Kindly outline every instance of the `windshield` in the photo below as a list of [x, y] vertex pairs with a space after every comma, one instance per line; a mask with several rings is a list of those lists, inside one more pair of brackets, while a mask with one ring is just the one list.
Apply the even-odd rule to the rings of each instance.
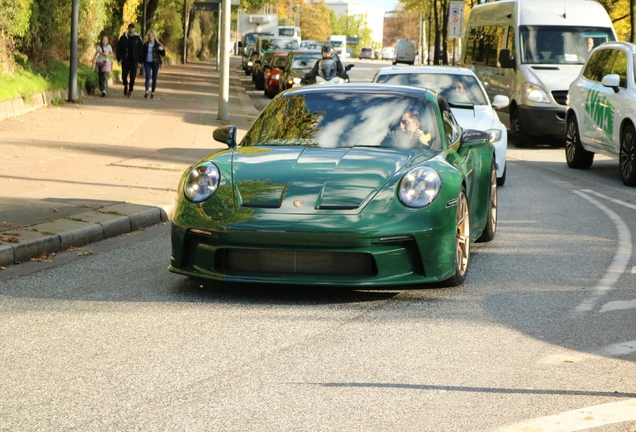
[[377, 83], [386, 83], [398, 85], [404, 85], [428, 88], [438, 93], [448, 101], [452, 103], [471, 103], [475, 105], [488, 105], [488, 100], [482, 89], [474, 76], [469, 75], [420, 73], [407, 73], [403, 74], [391, 74], [379, 75], [377, 79]]
[[276, 67], [280, 67], [278, 68], [284, 67], [286, 61], [286, 57], [284, 56], [276, 56], [274, 59], [273, 66]]
[[615, 40], [612, 30], [608, 28], [601, 28], [570, 26], [520, 26], [520, 41], [521, 63], [528, 64], [584, 64], [591, 50], [602, 43]]
[[299, 48], [297, 39], [290, 39], [284, 38], [286, 39], [271, 39], [263, 40], [262, 47], [264, 52], [270, 50], [291, 50]]
[[286, 28], [282, 27], [279, 27], [279, 36], [283, 36], [292, 37], [298, 36], [295, 33], [295, 28], [291, 27]]
[[318, 53], [306, 54], [297, 54], [293, 57], [292, 62], [291, 69], [305, 69], [312, 68], [318, 60], [322, 59], [322, 55], [319, 51]]
[[240, 146], [305, 146], [329, 148], [362, 146], [369, 147], [422, 148], [441, 149], [434, 105], [421, 97], [412, 97], [404, 95], [384, 94], [335, 93], [315, 92], [299, 96], [291, 94], [275, 99], [269, 103], [254, 123], [242, 141]]

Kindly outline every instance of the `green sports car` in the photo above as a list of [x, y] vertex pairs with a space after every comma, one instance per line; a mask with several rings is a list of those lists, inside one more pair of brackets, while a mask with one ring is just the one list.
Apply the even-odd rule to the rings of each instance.
[[472, 241], [489, 241], [494, 238], [497, 224], [497, 198], [495, 152], [488, 133], [460, 128], [445, 100], [435, 93], [421, 88], [372, 84], [349, 84], [333, 86], [309, 86], [284, 92], [275, 98], [261, 113], [239, 144], [234, 126], [216, 128], [213, 139], [228, 144], [228, 149], [211, 155], [189, 168], [181, 178], [172, 224], [172, 251], [170, 271], [184, 275], [229, 281], [356, 286], [376, 286], [435, 282], [454, 287], [466, 279]]

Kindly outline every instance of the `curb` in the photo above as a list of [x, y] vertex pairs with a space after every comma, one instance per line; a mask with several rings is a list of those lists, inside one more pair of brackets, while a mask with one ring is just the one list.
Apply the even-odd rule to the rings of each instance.
[[22, 227], [0, 233], [0, 266], [7, 266], [20, 263], [96, 242], [168, 221], [173, 209], [172, 205], [164, 207], [153, 207], [124, 203], [120, 203], [69, 217], [27, 227]]

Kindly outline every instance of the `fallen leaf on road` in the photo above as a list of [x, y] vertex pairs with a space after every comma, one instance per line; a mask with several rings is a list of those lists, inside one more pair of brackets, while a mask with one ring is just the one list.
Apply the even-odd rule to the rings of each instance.
[[573, 360], [565, 360], [566, 363], [575, 363], [575, 361]]
[[66, 250], [70, 252], [82, 250], [78, 247], [71, 247]]
[[52, 253], [54, 252], [47, 254], [43, 254], [36, 258], [32, 258], [31, 261], [46, 262], [52, 262], [52, 257], [53, 259], [56, 255], [56, 253]]
[[589, 416], [584, 419], [586, 420], [593, 420], [595, 419], [591, 416]]
[[8, 267], [0, 266], [0, 270], [6, 270], [7, 268]]
[[83, 256], [92, 255], [93, 253], [92, 251], [88, 250], [84, 251], [83, 251], [79, 253], [78, 252], [78, 256]]
[[7, 221], [3, 221], [3, 225], [6, 226], [10, 226], [10, 225]]
[[58, 211], [55, 207], [52, 211], [53, 213], [57, 213]]

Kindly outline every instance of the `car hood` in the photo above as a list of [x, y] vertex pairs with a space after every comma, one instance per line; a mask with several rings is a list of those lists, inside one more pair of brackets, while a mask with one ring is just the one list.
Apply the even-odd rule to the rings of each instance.
[[582, 65], [566, 65], [561, 64], [557, 65], [524, 65], [528, 78], [528, 82], [538, 82], [546, 91], [567, 91], [570, 85], [578, 76], [582, 68]]
[[495, 114], [490, 106], [484, 105], [476, 106], [473, 109], [451, 108], [451, 111], [462, 128], [467, 129], [473, 129], [485, 131], [493, 128], [495, 124]]
[[[325, 148], [294, 146], [287, 147], [239, 147], [233, 154], [233, 180], [237, 207], [257, 208], [296, 214], [310, 214], [322, 211], [352, 211], [356, 213], [362, 209], [385, 184], [392, 177], [422, 151], [381, 148], [356, 147], [352, 148]], [[434, 156], [435, 152], [431, 152], [424, 159]]]

